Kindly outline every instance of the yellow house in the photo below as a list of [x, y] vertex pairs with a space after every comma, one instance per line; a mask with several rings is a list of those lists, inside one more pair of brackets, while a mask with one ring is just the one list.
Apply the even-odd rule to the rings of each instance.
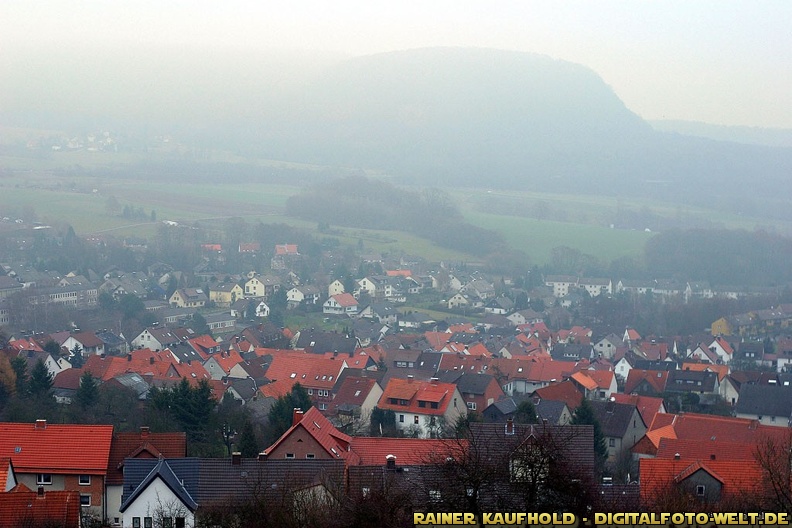
[[243, 289], [237, 284], [231, 283], [229, 284], [223, 284], [212, 286], [210, 290], [209, 300], [213, 302], [218, 306], [223, 307], [228, 307], [236, 301], [245, 297]]
[[728, 320], [724, 317], [723, 317], [712, 323], [711, 328], [711, 335], [715, 336], [720, 335], [727, 336], [731, 336], [733, 331], [731, 326]]

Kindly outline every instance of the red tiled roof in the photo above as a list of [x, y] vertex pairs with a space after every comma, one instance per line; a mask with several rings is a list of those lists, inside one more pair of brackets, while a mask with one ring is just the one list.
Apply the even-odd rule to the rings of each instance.
[[645, 423], [650, 427], [663, 405], [663, 399], [654, 397], [618, 393], [614, 393], [610, 396], [618, 403], [626, 403], [635, 405]]
[[284, 380], [278, 380], [265, 385], [260, 386], [258, 390], [265, 397], [279, 398], [291, 392], [293, 386], [297, 382], [288, 378]]
[[332, 389], [341, 371], [345, 366], [343, 359], [326, 359], [320, 355], [302, 353], [275, 354], [267, 372], [267, 377], [271, 380], [292, 380], [306, 387], [325, 389]]
[[728, 365], [721, 365], [709, 363], [697, 363], [685, 362], [682, 366], [682, 370], [715, 372], [718, 376], [719, 384], [729, 373], [729, 369]]
[[334, 415], [337, 411], [339, 405], [362, 405], [370, 393], [376, 383], [376, 379], [357, 376], [347, 376], [337, 389], [333, 401], [329, 404], [328, 413]]
[[390, 277], [410, 277], [413, 273], [409, 270], [386, 270], [386, 275]]
[[244, 361], [241, 355], [233, 349], [228, 352], [224, 352], [213, 354], [205, 360], [214, 359], [226, 375], [228, 374], [234, 366]]
[[83, 373], [83, 369], [70, 368], [57, 373], [53, 379], [53, 388], [78, 390], [80, 386], [80, 381]]
[[396, 438], [376, 437], [352, 437], [351, 448], [358, 456], [360, 460], [360, 465], [385, 465], [387, 455], [394, 455], [396, 459], [396, 464], [400, 466], [411, 465], [429, 465], [436, 464], [438, 457], [445, 459], [447, 454], [458, 452], [459, 442], [443, 439]]
[[103, 346], [103, 342], [98, 338], [94, 332], [82, 332], [78, 333], [72, 334], [72, 337], [79, 342], [85, 347], [96, 347]]
[[442, 349], [449, 341], [451, 337], [451, 334], [444, 332], [425, 332], [424, 336], [429, 344], [433, 349], [438, 351]]
[[655, 458], [673, 459], [678, 453], [682, 459], [693, 460], [755, 460], [756, 445], [752, 443], [742, 443], [718, 440], [712, 441], [689, 440], [683, 439], [661, 438]]
[[721, 500], [730, 498], [738, 494], [752, 494], [759, 491], [763, 480], [761, 469], [755, 461], [740, 460], [732, 461], [707, 460], [703, 461], [687, 459], [659, 459], [641, 458], [640, 463], [640, 491], [642, 503], [650, 506], [654, 500], [667, 494], [674, 486], [679, 484], [698, 471], [704, 471], [722, 483]]
[[11, 474], [13, 465], [10, 457], [4, 457], [0, 459], [0, 492], [5, 491], [8, 483], [8, 479]]
[[275, 246], [275, 255], [298, 255], [298, 246], [294, 244], [280, 244]]
[[20, 483], [8, 493], [0, 493], [0, 526], [8, 527], [21, 526], [51, 526], [78, 527], [80, 523], [81, 511], [79, 491], [57, 491], [45, 490], [42, 496]]
[[[449, 383], [430, 381], [421, 381], [410, 379], [391, 378], [388, 383], [378, 403], [378, 407], [382, 409], [421, 414], [444, 415], [456, 389], [456, 385]], [[436, 410], [430, 406], [420, 406], [419, 401], [438, 403]], [[403, 405], [391, 403], [392, 399], [407, 401], [407, 405]]]
[[561, 401], [565, 403], [571, 412], [575, 410], [582, 403], [583, 395], [574, 385], [571, 381], [565, 381], [554, 383], [536, 390], [535, 394], [539, 396], [542, 400]]
[[91, 425], [49, 424], [44, 421], [35, 423], [0, 423], [0, 457], [10, 457], [17, 472], [22, 473], [89, 474], [102, 475], [106, 474], [113, 430], [112, 425]]
[[454, 325], [449, 325], [448, 329], [448, 333], [452, 334], [457, 333], [463, 333], [476, 334], [477, 332], [475, 328], [472, 323], [461, 323]]
[[638, 348], [640, 352], [646, 359], [654, 361], [659, 360], [665, 360], [668, 354], [668, 344], [664, 342], [652, 342], [646, 341], [641, 343]]
[[643, 370], [631, 369], [628, 374], [626, 381], [625, 380], [624, 392], [628, 394], [633, 392], [644, 379], [653, 389], [657, 393], [662, 393], [665, 389], [668, 377], [668, 371]]
[[570, 379], [575, 381], [583, 387], [588, 390], [594, 390], [598, 388], [597, 382], [593, 379], [584, 371], [579, 371], [571, 375]]
[[118, 432], [113, 434], [108, 463], [106, 484], [111, 485], [123, 484], [123, 464], [125, 458], [157, 458], [161, 455], [165, 458], [180, 458], [186, 456], [186, 434], [182, 432], [166, 433], [153, 433], [146, 430], [142, 430], [138, 432]]
[[17, 340], [11, 341], [8, 343], [8, 347], [18, 352], [24, 350], [33, 350], [39, 352], [43, 352], [43, 348], [37, 344], [34, 340], [30, 339], [19, 339]]
[[338, 303], [339, 306], [344, 307], [356, 306], [358, 303], [352, 294], [348, 293], [340, 293], [342, 294], [337, 294], [331, 297]]

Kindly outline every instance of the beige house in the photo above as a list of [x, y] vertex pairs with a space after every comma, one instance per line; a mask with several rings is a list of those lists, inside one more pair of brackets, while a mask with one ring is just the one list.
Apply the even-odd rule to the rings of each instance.
[[208, 298], [202, 289], [190, 288], [183, 288], [181, 289], [177, 289], [171, 296], [169, 300], [170, 307], [185, 308], [197, 308], [205, 306]]
[[244, 299], [245, 295], [243, 289], [237, 284], [231, 283], [212, 286], [209, 293], [210, 300], [220, 307], [228, 307], [239, 299]]

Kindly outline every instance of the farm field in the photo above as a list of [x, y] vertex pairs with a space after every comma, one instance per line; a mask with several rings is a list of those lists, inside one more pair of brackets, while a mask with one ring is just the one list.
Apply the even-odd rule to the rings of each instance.
[[[117, 236], [151, 237], [156, 233], [157, 223], [166, 220], [187, 223], [201, 222], [204, 226], [221, 228], [223, 219], [238, 217], [252, 223], [283, 223], [308, 230], [318, 237], [332, 237], [347, 245], [363, 245], [364, 251], [418, 255], [432, 261], [474, 262], [479, 259], [466, 253], [439, 248], [427, 240], [400, 231], [383, 231], [333, 226], [330, 234], [319, 233], [316, 224], [285, 216], [285, 206], [289, 197], [300, 192], [300, 186], [277, 183], [179, 183], [111, 177], [81, 175], [81, 168], [127, 167], [143, 158], [138, 154], [104, 153], [77, 151], [35, 158], [0, 156], [0, 216], [18, 217], [24, 212], [42, 224], [70, 224], [78, 234], [111, 233]], [[654, 234], [643, 230], [609, 229], [602, 220], [622, 206], [635, 210], [649, 207], [649, 202], [631, 201], [627, 206], [615, 198], [583, 195], [558, 195], [536, 192], [509, 192], [478, 189], [452, 189], [449, 194], [471, 224], [500, 233], [510, 246], [527, 254], [531, 264], [543, 265], [550, 262], [553, 247], [567, 246], [606, 262], [621, 257], [640, 257], [646, 242]], [[682, 214], [692, 217], [705, 217], [726, 227], [754, 229], [758, 221], [734, 215], [654, 203], [651, 212], [664, 218]], [[248, 160], [226, 153], [213, 153], [213, 159], [232, 163], [238, 161], [254, 165], [322, 169], [318, 167], [268, 160]], [[567, 221], [531, 218], [508, 213], [523, 204], [528, 208], [543, 204]], [[126, 206], [143, 213], [137, 218], [123, 218], [121, 211]], [[150, 159], [163, 161], [174, 153], [154, 153]], [[117, 201], [116, 211], [108, 206], [111, 197]], [[157, 222], [150, 222], [153, 211]]]

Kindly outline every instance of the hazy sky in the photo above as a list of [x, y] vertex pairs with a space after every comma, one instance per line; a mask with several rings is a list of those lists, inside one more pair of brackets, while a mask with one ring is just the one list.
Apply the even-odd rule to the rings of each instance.
[[354, 55], [429, 46], [476, 46], [536, 52], [585, 65], [598, 72], [634, 112], [648, 119], [685, 119], [720, 124], [783, 127], [792, 128], [792, 0], [675, 0], [671, 1], [605, 0], [568, 1], [556, 0], [471, 1], [465, 0], [318, 0], [289, 2], [194, 0], [71, 1], [63, 0], [0, 0], [0, 53], [11, 53], [22, 47], [99, 46], [105, 48], [151, 45], [188, 50], [208, 48], [318, 50]]

